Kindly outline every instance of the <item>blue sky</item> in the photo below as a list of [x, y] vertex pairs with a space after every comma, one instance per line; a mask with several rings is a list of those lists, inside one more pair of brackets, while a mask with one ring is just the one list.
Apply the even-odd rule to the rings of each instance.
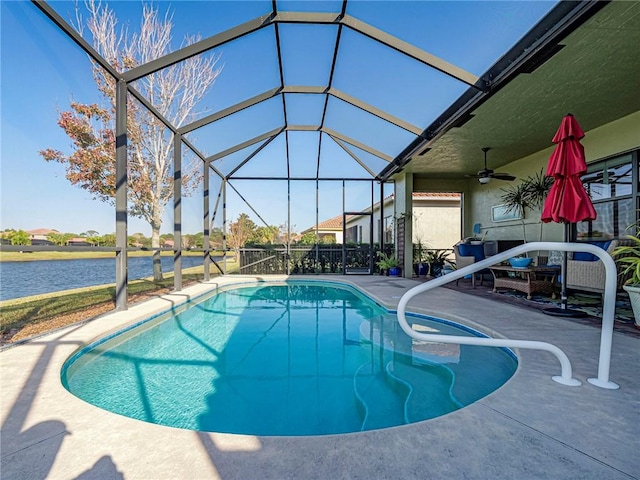
[[[37, 152], [48, 147], [70, 152], [70, 141], [56, 124], [58, 112], [68, 109], [70, 100], [86, 103], [103, 102], [93, 83], [89, 59], [34, 6], [25, 1], [1, 1], [1, 35], [0, 96], [1, 188], [0, 230], [47, 228], [76, 233], [94, 229], [102, 234], [115, 231], [114, 207], [93, 199], [89, 193], [67, 183], [63, 165], [45, 162]], [[479, 76], [554, 6], [555, 2], [529, 1], [477, 1], [421, 2], [351, 1], [347, 13]], [[463, 92], [466, 86], [350, 30], [344, 28], [332, 86], [423, 129]], [[216, 49], [224, 67], [221, 75], [200, 106], [201, 116], [226, 107], [279, 85], [273, 26]], [[326, 85], [336, 32], [336, 26], [282, 25], [280, 31], [286, 85]], [[162, 12], [171, 9], [174, 23], [174, 48], [178, 49], [185, 34], [210, 36], [269, 12], [271, 2], [180, 2], [155, 2]], [[284, 124], [280, 99], [275, 99], [196, 131], [189, 139], [207, 156]], [[332, 98], [327, 109], [327, 126], [392, 156], [398, 154], [415, 136]], [[261, 183], [238, 181], [232, 183], [269, 224], [280, 225], [286, 221], [286, 182]], [[295, 132], [289, 136], [293, 175], [315, 176], [318, 133]], [[277, 138], [238, 172], [244, 175], [278, 175], [286, 173], [283, 138]], [[292, 182], [292, 223], [299, 232], [315, 223], [315, 183]], [[362, 171], [341, 148], [323, 136], [321, 158], [321, 176], [362, 176]], [[288, 124], [318, 124], [322, 113], [323, 96], [287, 95]], [[323, 182], [320, 193], [320, 221], [342, 213], [342, 186], [336, 182]], [[197, 196], [183, 199], [183, 232], [193, 233], [202, 229], [202, 200]], [[369, 184], [351, 182], [347, 191], [347, 211], [367, 207], [371, 197]], [[135, 31], [142, 5], [137, 1], [111, 2], [119, 19]], [[280, 11], [339, 11], [341, 2], [278, 2]], [[257, 217], [229, 188], [228, 213], [229, 220], [246, 211], [259, 224]], [[224, 172], [232, 170], [252, 149], [224, 159], [218, 167]], [[51, 2], [64, 19], [73, 19], [74, 2]], [[150, 228], [144, 221], [130, 217], [129, 232], [150, 235]], [[378, 172], [386, 163], [355, 148], [351, 149]], [[171, 207], [169, 203], [162, 232], [172, 231]], [[220, 182], [213, 180], [212, 191], [215, 196]]]

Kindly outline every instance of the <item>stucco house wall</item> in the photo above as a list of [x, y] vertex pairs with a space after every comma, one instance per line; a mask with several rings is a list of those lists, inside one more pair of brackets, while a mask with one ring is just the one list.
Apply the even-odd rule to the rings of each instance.
[[[460, 239], [461, 229], [460, 195], [456, 193], [436, 193], [414, 192], [412, 202], [412, 213], [407, 223], [411, 222], [413, 243], [421, 242], [425, 248], [450, 248]], [[347, 221], [347, 228], [357, 227], [362, 233], [362, 237], [358, 237], [360, 242], [369, 243], [370, 223], [369, 216], [354, 216]], [[393, 243], [394, 197], [385, 198], [384, 210], [385, 224], [392, 231], [392, 241]], [[375, 204], [373, 212], [373, 238], [375, 244], [379, 238], [380, 210], [380, 204]]]
[[[487, 232], [486, 240], [497, 239], [523, 239], [522, 221], [491, 222], [491, 207], [501, 204], [500, 196], [504, 193], [501, 189], [513, 182], [508, 182], [492, 180], [489, 184], [483, 185], [473, 179], [468, 181], [463, 204], [463, 216], [464, 236], [471, 236], [474, 223], [482, 223], [482, 233]], [[640, 147], [640, 111], [589, 131], [585, 131], [585, 137], [580, 141], [584, 147], [587, 164]], [[551, 128], [549, 147], [545, 149], [501, 167], [497, 171], [510, 173], [520, 179], [536, 173], [542, 169], [546, 172], [548, 160], [554, 149], [551, 139], [556, 131]], [[524, 219], [527, 241], [539, 241], [541, 211], [526, 212]], [[563, 236], [563, 225], [550, 222], [542, 227], [542, 241], [561, 241]], [[580, 121], [577, 112], [575, 117]]]
[[452, 197], [452, 200], [448, 200], [414, 201], [413, 212], [413, 233], [412, 231], [413, 244], [422, 243], [423, 247], [433, 249], [443, 249], [450, 248], [461, 239], [461, 227], [460, 196]]

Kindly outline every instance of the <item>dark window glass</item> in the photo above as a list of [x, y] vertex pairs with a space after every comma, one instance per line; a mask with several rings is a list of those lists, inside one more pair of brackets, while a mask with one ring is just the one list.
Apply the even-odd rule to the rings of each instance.
[[384, 218], [385, 222], [385, 243], [393, 243], [393, 220], [392, 216], [388, 216]]
[[600, 200], [622, 196], [631, 195], [633, 191], [632, 176], [632, 162], [614, 166], [609, 166], [606, 164], [612, 162], [603, 162], [606, 163], [598, 169], [590, 172], [582, 177], [583, 184], [594, 202]]
[[627, 199], [615, 200], [607, 202], [602, 202], [594, 204], [597, 215], [597, 219], [591, 222], [581, 222], [577, 224], [577, 233], [578, 239], [605, 238], [616, 238], [630, 234], [627, 228], [635, 222], [635, 214], [634, 202], [632, 198]]
[[640, 197], [637, 184], [640, 174], [640, 169], [637, 158], [634, 159], [634, 152], [610, 159], [591, 165], [588, 173], [582, 177], [582, 181], [594, 204], [597, 214], [597, 219], [590, 222], [581, 222], [576, 225], [577, 239], [618, 238], [630, 234], [629, 228], [638, 221], [638, 207], [640, 203]]

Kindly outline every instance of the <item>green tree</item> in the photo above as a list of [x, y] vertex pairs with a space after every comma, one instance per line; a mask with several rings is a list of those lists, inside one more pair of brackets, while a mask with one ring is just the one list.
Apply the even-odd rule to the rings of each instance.
[[273, 226], [265, 227], [267, 226], [262, 226], [256, 228], [254, 233], [250, 241], [257, 244], [274, 244], [275, 240], [279, 235], [279, 229], [277, 226]]
[[218, 249], [222, 248], [222, 245], [223, 233], [222, 229], [218, 227], [215, 227], [211, 229], [210, 234], [210, 244], [211, 244], [213, 248], [218, 248]]
[[47, 240], [59, 246], [65, 246], [72, 237], [73, 239], [76, 235], [72, 233], [52, 233], [47, 234]]
[[128, 245], [131, 246], [138, 246], [142, 247], [149, 246], [150, 242], [144, 235], [144, 234], [138, 232], [128, 237]]
[[160, 235], [160, 243], [161, 245], [168, 241], [174, 242], [174, 235], [170, 233], [167, 233], [165, 234]]
[[236, 222], [231, 223], [229, 227], [229, 232], [227, 238], [227, 245], [235, 252], [235, 260], [239, 261], [239, 252], [253, 236], [256, 229], [255, 223], [251, 220], [247, 214], [243, 213], [239, 215], [239, 216]]
[[182, 248], [190, 249], [195, 247], [195, 243], [194, 236], [191, 234], [183, 234], [182, 237]]
[[[115, 195], [115, 80], [98, 65], [94, 63], [93, 72], [98, 88], [105, 100], [105, 106], [72, 102], [70, 110], [59, 113], [58, 124], [72, 140], [73, 153], [69, 156], [58, 150], [46, 149], [39, 152], [46, 161], [56, 161], [66, 165], [66, 177], [71, 183], [89, 191], [99, 200], [113, 203]], [[130, 98], [127, 105], [128, 143], [128, 172], [129, 214], [149, 222], [153, 248], [160, 247], [160, 230], [166, 205], [173, 195], [173, 139], [161, 122]], [[85, 3], [88, 13], [86, 24], [79, 12], [76, 26], [81, 33], [88, 29], [95, 49], [118, 71], [131, 69], [162, 57], [172, 50], [171, 44], [173, 23], [170, 14], [159, 15], [158, 10], [147, 4], [143, 4], [140, 31], [132, 34], [125, 25], [120, 27], [114, 12], [106, 3], [89, 1]], [[194, 108], [212, 86], [222, 69], [216, 66], [219, 57], [215, 55], [197, 55], [147, 76], [136, 82], [136, 87], [165, 118], [178, 127], [194, 119]], [[185, 161], [182, 168], [183, 192], [187, 196], [198, 185], [201, 176], [199, 164]], [[154, 280], [162, 280], [159, 251], [154, 253]], [[198, 41], [200, 37], [185, 37], [184, 46]]]
[[300, 243], [308, 245], [311, 244], [315, 244], [316, 242], [316, 235], [314, 231], [310, 231], [312, 232], [307, 232], [301, 236], [300, 241]]
[[6, 229], [2, 232], [0, 232], [0, 238], [5, 239], [10, 243], [11, 237], [15, 231], [14, 229]]
[[100, 238], [100, 243], [104, 246], [115, 246], [116, 244], [116, 239], [115, 234], [106, 234], [101, 237]]
[[10, 232], [10, 237], [11, 245], [30, 245], [31, 243], [29, 235], [26, 231], [22, 230], [18, 230], [16, 231]]
[[203, 248], [204, 246], [204, 236], [203, 232], [198, 232], [198, 233], [190, 235], [192, 243], [192, 246], [196, 248]]
[[336, 244], [336, 239], [334, 235], [324, 235], [320, 237], [319, 243], [328, 245], [332, 244]]
[[[315, 231], [304, 233], [300, 239], [300, 243], [309, 245], [310, 244], [312, 245], [316, 243], [316, 236]], [[320, 234], [318, 237], [318, 244], [324, 245], [335, 244], [336, 240], [334, 236], [330, 234]]]

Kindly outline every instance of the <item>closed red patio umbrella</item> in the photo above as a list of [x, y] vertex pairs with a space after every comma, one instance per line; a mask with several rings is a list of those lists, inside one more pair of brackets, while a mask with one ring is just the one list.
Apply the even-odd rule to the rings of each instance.
[[[596, 219], [597, 215], [592, 203], [583, 186], [580, 176], [587, 171], [584, 149], [579, 140], [584, 137], [584, 132], [571, 113], [564, 117], [558, 130], [552, 141], [557, 144], [549, 160], [546, 176], [554, 176], [554, 183], [545, 201], [541, 217], [542, 222], [564, 223], [564, 242], [569, 241], [570, 225], [582, 221]], [[562, 316], [578, 316], [582, 314], [568, 309], [566, 287], [567, 252], [563, 252], [562, 277], [561, 309], [546, 309], [545, 313]]]
[[596, 218], [596, 213], [592, 203], [584, 188], [579, 175], [567, 177], [556, 177], [545, 202], [542, 215], [542, 222], [553, 222], [566, 224], [575, 223], [586, 220], [592, 220]]

